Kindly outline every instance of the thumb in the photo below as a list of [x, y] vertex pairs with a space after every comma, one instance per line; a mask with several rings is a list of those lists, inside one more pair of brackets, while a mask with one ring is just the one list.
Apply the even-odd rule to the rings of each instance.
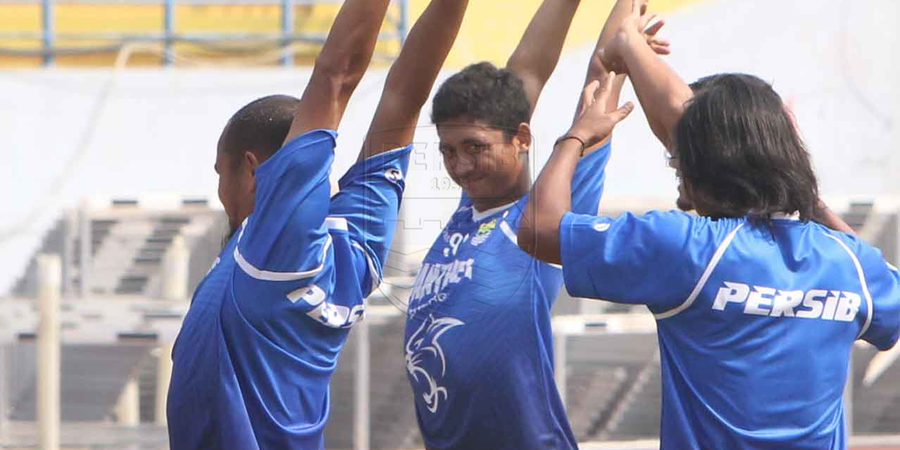
[[631, 101], [627, 102], [618, 109], [609, 115], [616, 124], [627, 118], [634, 109], [634, 105]]

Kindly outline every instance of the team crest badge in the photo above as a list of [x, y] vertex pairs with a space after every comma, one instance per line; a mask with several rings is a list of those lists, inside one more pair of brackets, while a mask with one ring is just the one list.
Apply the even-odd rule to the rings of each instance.
[[497, 222], [496, 218], [488, 222], [480, 225], [476, 234], [472, 239], [470, 243], [474, 246], [477, 246], [486, 241], [490, 235], [492, 231], [496, 228]]

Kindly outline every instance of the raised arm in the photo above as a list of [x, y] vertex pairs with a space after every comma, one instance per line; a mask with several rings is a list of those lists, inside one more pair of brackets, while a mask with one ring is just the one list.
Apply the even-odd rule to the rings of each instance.
[[559, 236], [560, 221], [565, 213], [571, 210], [571, 183], [579, 157], [585, 148], [589, 148], [608, 138], [615, 125], [629, 115], [634, 108], [630, 102], [615, 111], [607, 112], [606, 106], [614, 84], [615, 73], [611, 73], [603, 77], [602, 81], [593, 81], [583, 90], [579, 115], [568, 132], [558, 140], [551, 156], [534, 185], [523, 215], [527, 220], [520, 221], [518, 232], [518, 243], [523, 250], [541, 260], [552, 263], [561, 263]]
[[557, 64], [574, 15], [578, 7], [580, 0], [544, 0], [528, 26], [519, 44], [507, 62], [507, 68], [517, 75], [523, 82], [525, 91], [533, 112], [543, 89], [553, 72]]
[[646, 24], [646, 0], [625, 0], [631, 2], [631, 9], [629, 14], [622, 22], [614, 38], [601, 54], [604, 65], [612, 70], [627, 71], [651, 128], [654, 133], [666, 147], [671, 149], [672, 133], [676, 124], [684, 112], [685, 104], [693, 95], [689, 86], [658, 56], [642, 34], [643, 28]]
[[412, 140], [421, 108], [428, 99], [434, 83], [458, 34], [468, 2], [468, 0], [432, 0], [411, 30], [398, 58], [390, 69], [383, 93], [358, 160], [383, 152], [408, 145]]
[[312, 129], [337, 129], [353, 92], [359, 83], [370, 63], [380, 29], [382, 25], [390, 0], [347, 0], [342, 6], [334, 22], [321, 52], [317, 58], [312, 74], [303, 94], [285, 143]]
[[[587, 86], [591, 81], [601, 79], [608, 71], [601, 58], [602, 50], [610, 44], [625, 21], [630, 18], [632, 11], [632, 0], [618, 0], [614, 5], [604, 25], [590, 59], [583, 87]], [[651, 26], [647, 27], [656, 16], [644, 14], [641, 18], [641, 27], [644, 39], [655, 53], [667, 56], [670, 52], [670, 43], [666, 40], [655, 37], [665, 23], [661, 20], [656, 22]], [[627, 75], [619, 74], [614, 81], [608, 98], [607, 111], [615, 111], [618, 107], [620, 94]], [[581, 102], [580, 100], [575, 114], [576, 118], [581, 110]], [[598, 147], [606, 142], [599, 142]]]

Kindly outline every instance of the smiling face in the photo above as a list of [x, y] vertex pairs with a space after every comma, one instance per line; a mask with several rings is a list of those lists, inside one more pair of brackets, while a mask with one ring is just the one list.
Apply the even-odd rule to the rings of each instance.
[[523, 123], [511, 138], [502, 130], [489, 126], [482, 122], [464, 118], [440, 123], [437, 127], [440, 140], [440, 148], [447, 171], [453, 181], [460, 185], [473, 202], [475, 207], [482, 211], [514, 201], [526, 193], [530, 187], [531, 182], [527, 167], [527, 155], [530, 143], [530, 130], [527, 124]]

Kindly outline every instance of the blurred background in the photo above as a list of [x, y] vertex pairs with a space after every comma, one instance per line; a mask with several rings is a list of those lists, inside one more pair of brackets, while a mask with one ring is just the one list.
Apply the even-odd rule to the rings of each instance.
[[[341, 0], [0, 0], [0, 141], [3, 147], [0, 185], [0, 448], [52, 448], [47, 434], [58, 433], [62, 449], [168, 449], [164, 412], [171, 348], [193, 290], [215, 259], [226, 230], [213, 167], [217, 138], [229, 116], [249, 101], [275, 92], [300, 96]], [[771, 82], [794, 111], [816, 167], [824, 197], [867, 241], [880, 247], [889, 261], [900, 266], [900, 118], [899, 3], [895, 0], [652, 0], [650, 5], [668, 21], [661, 34], [672, 41], [671, 65], [688, 81], [718, 72], [748, 72]], [[381, 288], [370, 297], [366, 320], [354, 327], [332, 382], [332, 411], [325, 438], [329, 449], [421, 449], [402, 351], [406, 296], [422, 257], [457, 204], [460, 191], [444, 173], [427, 105], [421, 119], [395, 243]], [[658, 448], [660, 386], [658, 353], [653, 320], [648, 310], [569, 298], [564, 292], [554, 308], [557, 380], [581, 448], [642, 449]], [[676, 195], [674, 174], [665, 166], [664, 154], [639, 111], [617, 128], [601, 212], [608, 215], [671, 208]], [[855, 348], [846, 395], [854, 448], [900, 448], [900, 348], [880, 354], [862, 342]], [[572, 115], [591, 51], [613, 0], [581, 0], [562, 58], [539, 103], [531, 125], [535, 133], [531, 169], [537, 174]], [[395, 0], [387, 16], [373, 65], [356, 92], [341, 127], [333, 179], [337, 179], [355, 160], [390, 64], [428, 0]], [[473, 1], [441, 79], [470, 63], [487, 60], [503, 66], [541, 0]], [[38, 346], [41, 306], [61, 298], [58, 315], [43, 335], [62, 346]], [[622, 100], [636, 100], [627, 85]], [[61, 425], [37, 419], [60, 417]]]

